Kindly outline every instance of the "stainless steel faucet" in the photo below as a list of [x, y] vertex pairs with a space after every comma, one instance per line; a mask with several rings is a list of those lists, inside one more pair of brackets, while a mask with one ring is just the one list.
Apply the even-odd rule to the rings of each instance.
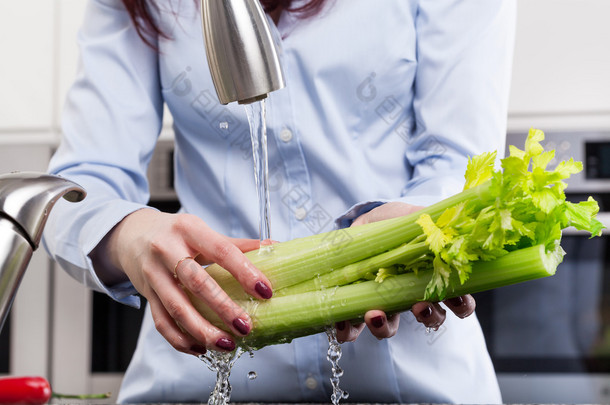
[[246, 104], [263, 99], [271, 92], [283, 88], [285, 84], [281, 66], [267, 19], [258, 0], [201, 0], [201, 8], [203, 28], [207, 59], [217, 94], [221, 103], [226, 104], [235, 101], [241, 104]]
[[85, 191], [77, 184], [57, 176], [31, 172], [16, 172], [0, 176], [0, 331], [3, 326], [21, 281], [34, 250], [38, 247], [50, 211], [59, 198], [63, 198], [71, 202], [81, 201], [86, 195]]

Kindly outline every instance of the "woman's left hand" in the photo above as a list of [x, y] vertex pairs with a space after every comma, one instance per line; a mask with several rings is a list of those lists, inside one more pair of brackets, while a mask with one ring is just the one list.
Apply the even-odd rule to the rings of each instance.
[[[381, 310], [372, 310], [365, 313], [364, 323], [354, 324], [348, 321], [336, 323], [337, 338], [340, 342], [355, 341], [366, 325], [374, 336], [379, 339], [388, 338], [394, 336], [398, 330], [400, 318], [399, 314], [388, 316]], [[410, 214], [424, 207], [398, 202], [391, 202], [382, 205], [358, 217], [350, 226], [355, 226]], [[412, 306], [411, 310], [417, 321], [430, 328], [435, 329], [439, 328], [445, 320], [446, 312], [439, 303], [425, 302], [418, 302]], [[474, 299], [471, 294], [442, 301], [459, 318], [465, 318], [473, 313], [476, 305]]]

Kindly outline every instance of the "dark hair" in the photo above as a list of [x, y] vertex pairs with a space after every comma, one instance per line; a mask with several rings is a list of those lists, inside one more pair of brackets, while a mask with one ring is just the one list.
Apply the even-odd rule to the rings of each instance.
[[[134, 24], [139, 35], [146, 44], [155, 47], [151, 40], [152, 37], [160, 36], [168, 39], [168, 35], [159, 28], [151, 14], [149, 8], [151, 6], [149, 0], [122, 0], [122, 1]], [[320, 10], [325, 0], [311, 0], [299, 7], [291, 8], [292, 0], [259, 0], [266, 12], [271, 12], [280, 7], [285, 10], [296, 13], [301, 18], [307, 18], [317, 14]]]

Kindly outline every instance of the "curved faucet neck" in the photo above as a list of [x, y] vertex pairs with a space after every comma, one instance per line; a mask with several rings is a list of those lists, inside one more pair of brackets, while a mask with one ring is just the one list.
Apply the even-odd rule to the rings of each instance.
[[74, 202], [82, 200], [86, 195], [84, 189], [77, 184], [61, 177], [41, 173], [29, 172], [16, 172], [0, 175], [0, 216], [13, 222], [17, 227], [23, 231], [24, 235], [30, 242], [33, 248], [36, 249], [42, 236], [42, 232], [49, 213], [54, 204], [62, 197], [69, 201]]

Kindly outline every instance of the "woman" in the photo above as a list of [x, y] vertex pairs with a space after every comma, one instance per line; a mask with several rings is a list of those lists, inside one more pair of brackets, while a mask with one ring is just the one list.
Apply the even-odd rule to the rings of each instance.
[[[210, 284], [198, 263], [218, 262], [233, 273], [251, 295], [263, 299], [271, 297], [273, 286], [241, 253], [256, 247], [258, 224], [248, 127], [243, 106], [218, 104], [205, 59], [198, 5], [192, 0], [90, 0], [80, 36], [81, 72], [69, 95], [63, 121], [64, 137], [49, 169], [86, 187], [89, 195], [76, 214], [73, 207], [57, 206], [46, 228], [45, 246], [69, 273], [87, 285], [129, 305], [138, 305], [137, 291], [149, 300], [138, 346], [118, 396], [121, 402], [200, 402], [206, 399], [215, 378], [195, 356], [210, 349], [232, 351], [235, 337], [249, 333], [251, 319]], [[515, 11], [514, 0], [444, 1], [297, 0], [264, 2], [273, 24], [288, 85], [267, 99], [271, 196], [271, 234], [275, 240], [286, 240], [331, 230], [335, 216], [340, 226], [356, 225], [404, 214], [460, 191], [467, 157], [489, 150], [503, 151]], [[345, 341], [341, 384], [353, 402], [501, 402], [499, 391], [476, 316], [472, 297], [467, 296], [441, 304], [419, 303], [410, 312], [388, 318], [381, 310], [366, 313], [366, 327], [343, 322], [337, 325], [339, 339]], [[237, 362], [232, 375], [233, 401], [328, 402], [330, 388], [325, 335], [316, 335], [263, 349]], [[146, 207], [148, 196], [146, 169], [161, 128], [164, 102], [173, 115], [175, 136], [175, 183], [182, 207], [181, 214], [165, 214]], [[178, 282], [215, 306], [232, 333], [214, 328], [192, 308]], [[424, 325], [441, 328], [435, 333], [426, 334]], [[255, 381], [245, 377], [249, 370], [258, 372]]]

